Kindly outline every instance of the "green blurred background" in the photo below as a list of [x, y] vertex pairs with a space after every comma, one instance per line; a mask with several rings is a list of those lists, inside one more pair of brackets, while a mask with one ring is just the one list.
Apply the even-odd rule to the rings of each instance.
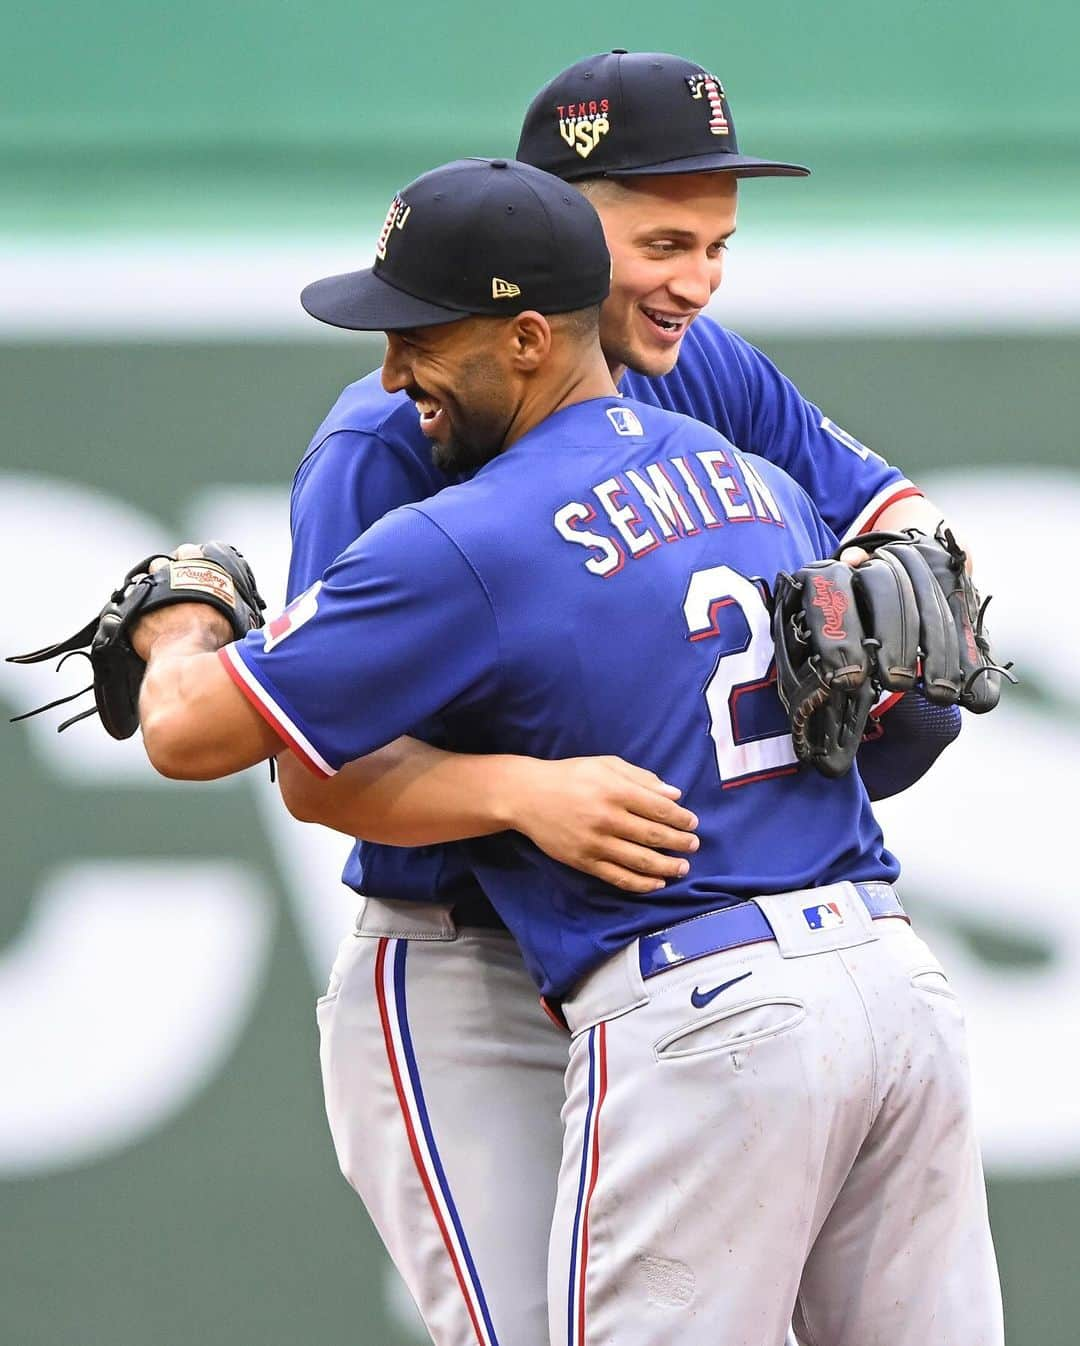
[[[367, 260], [390, 194], [418, 172], [456, 154], [511, 152], [525, 101], [560, 66], [609, 46], [677, 51], [715, 69], [727, 86], [744, 148], [812, 165], [809, 181], [747, 183], [718, 315], [759, 343], [828, 414], [927, 484], [973, 538], [985, 587], [997, 590], [995, 633], [1022, 665], [1025, 686], [995, 717], [971, 725], [929, 780], [881, 813], [905, 867], [905, 893], [965, 987], [1012, 1346], [1074, 1346], [1080, 1314], [1080, 904], [1070, 837], [1080, 785], [1079, 633], [1049, 636], [1061, 601], [1026, 577], [1033, 555], [1070, 570], [1080, 511], [1080, 91], [1073, 68], [1080, 22], [1075, 6], [763, 1], [738, 13], [691, 2], [665, 14], [640, 1], [527, 11], [419, 3], [405, 9], [273, 0], [169, 9], [117, 0], [81, 6], [49, 0], [11, 16], [0, 100], [0, 513], [8, 554], [6, 652], [33, 647], [79, 626], [113, 578], [150, 547], [214, 533], [236, 539], [279, 595], [287, 552], [287, 481], [308, 438], [343, 384], [378, 364], [378, 343], [319, 330], [296, 310], [302, 282]], [[313, 1002], [354, 905], [335, 880], [345, 847], [319, 830], [289, 825], [261, 773], [210, 788], [167, 784], [89, 723], [57, 740], [52, 725], [34, 720], [2, 735], [5, 900], [0, 910], [0, 1341], [17, 1346], [187, 1346], [193, 1342], [402, 1346], [421, 1340], [357, 1200], [338, 1176], [321, 1112]], [[82, 685], [79, 674], [0, 667], [0, 691], [8, 714]]]

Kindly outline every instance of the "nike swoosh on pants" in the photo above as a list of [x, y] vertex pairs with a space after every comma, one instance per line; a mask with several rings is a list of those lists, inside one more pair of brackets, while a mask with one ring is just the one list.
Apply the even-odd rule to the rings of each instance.
[[691, 1003], [696, 1008], [703, 1008], [713, 1001], [723, 991], [752, 975], [752, 970], [726, 981], [706, 992], [701, 992], [698, 987], [694, 988], [691, 994]]

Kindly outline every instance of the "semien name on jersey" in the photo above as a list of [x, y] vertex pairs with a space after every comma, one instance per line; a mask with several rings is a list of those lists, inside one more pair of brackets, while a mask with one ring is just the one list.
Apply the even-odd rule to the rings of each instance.
[[575, 500], [557, 509], [553, 517], [554, 527], [565, 541], [587, 548], [592, 554], [582, 563], [590, 573], [606, 579], [621, 571], [627, 559], [638, 559], [665, 544], [698, 535], [704, 529], [751, 522], [785, 526], [777, 501], [751, 463], [734, 448], [716, 448], [649, 464], [640, 470], [629, 469], [590, 488], [595, 501]]

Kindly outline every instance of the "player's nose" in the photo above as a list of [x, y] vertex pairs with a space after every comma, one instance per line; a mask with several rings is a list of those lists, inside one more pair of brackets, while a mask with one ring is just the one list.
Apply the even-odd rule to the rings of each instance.
[[381, 371], [381, 380], [384, 388], [389, 394], [401, 391], [411, 385], [411, 372], [402, 342], [391, 332], [386, 334], [387, 344]]
[[669, 278], [667, 287], [672, 297], [688, 307], [704, 308], [720, 283], [722, 276], [722, 260], [703, 256], [685, 256], [680, 266]]

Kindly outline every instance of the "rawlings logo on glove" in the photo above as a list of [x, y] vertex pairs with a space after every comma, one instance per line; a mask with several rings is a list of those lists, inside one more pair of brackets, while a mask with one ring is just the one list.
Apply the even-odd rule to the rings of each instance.
[[820, 608], [826, 619], [821, 629], [824, 636], [830, 639], [845, 639], [847, 634], [842, 625], [844, 615], [850, 606], [848, 598], [838, 589], [835, 580], [818, 575], [813, 577], [814, 597], [812, 601], [813, 606]]

